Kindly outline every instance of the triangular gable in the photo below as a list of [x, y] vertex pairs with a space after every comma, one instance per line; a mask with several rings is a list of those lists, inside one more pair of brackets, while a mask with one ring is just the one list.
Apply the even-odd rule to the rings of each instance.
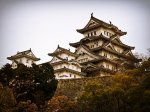
[[114, 41], [118, 43], [122, 43], [118, 37], [116, 37], [112, 39]]
[[115, 50], [112, 44], [110, 43], [106, 45], [106, 48], [113, 50]]
[[128, 56], [134, 56], [132, 52], [130, 51], [127, 53], [125, 54]]
[[88, 64], [83, 70], [84, 71], [91, 71], [99, 69], [98, 68], [98, 67], [92, 64]]
[[100, 58], [89, 51], [89, 50], [81, 45], [82, 46], [78, 47], [75, 53], [79, 55], [83, 53], [95, 59], [96, 59]]
[[31, 50], [28, 54], [27, 52], [27, 55], [32, 57], [36, 58], [34, 54], [33, 54]]
[[54, 52], [55, 53], [60, 51], [62, 50], [58, 47]]
[[13, 56], [21, 56], [26, 55], [31, 57], [36, 58], [36, 57], [31, 50], [32, 49], [26, 51], [20, 52], [19, 52], [15, 55]]
[[73, 60], [72, 60], [68, 62], [70, 63], [68, 64], [72, 64], [76, 66], [81, 67], [81, 66], [77, 61]]
[[61, 61], [61, 60], [56, 57], [53, 57], [51, 61], [49, 62], [52, 63], [53, 63]]
[[98, 24], [100, 24], [92, 19], [90, 19], [86, 26], [83, 28], [86, 28], [97, 25]]

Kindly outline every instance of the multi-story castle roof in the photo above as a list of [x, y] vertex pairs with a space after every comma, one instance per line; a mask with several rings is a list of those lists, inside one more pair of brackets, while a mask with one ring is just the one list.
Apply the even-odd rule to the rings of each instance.
[[6, 58], [12, 61], [12, 68], [17, 68], [17, 64], [20, 63], [21, 63], [29, 67], [31, 67], [34, 62], [35, 64], [35, 62], [40, 60], [40, 58], [37, 58], [33, 53], [31, 49], [28, 50], [20, 52], [16, 52], [18, 53], [9, 57]]
[[7, 57], [7, 59], [12, 60], [13, 60], [24, 57], [31, 59], [35, 61], [39, 61], [40, 59], [41, 58], [37, 58], [33, 53], [31, 49], [28, 50], [20, 52], [16, 52], [18, 53], [9, 57]]
[[55, 75], [57, 79], [65, 79], [76, 78], [80, 78], [85, 76], [85, 73], [81, 72], [81, 65], [74, 59], [76, 59], [78, 55], [74, 53], [71, 52], [71, 51], [61, 47], [58, 45], [57, 49], [52, 53], [49, 53], [48, 55], [53, 57], [51, 61], [50, 62], [51, 66], [52, 65], [54, 69], [54, 75]]
[[126, 32], [121, 31], [118, 27], [117, 27], [110, 22], [110, 24], [107, 23], [94, 17], [92, 13], [91, 16], [91, 17], [89, 21], [85, 27], [81, 29], [77, 29], [77, 33], [78, 32], [82, 34], [88, 31], [101, 27], [107, 28], [114, 31], [115, 33], [121, 35], [119, 36], [125, 35], [128, 33]]
[[98, 72], [109, 73], [113, 73], [121, 67], [120, 65], [123, 65], [123, 63], [131, 62], [136, 63], [134, 62], [139, 62], [139, 59], [136, 59], [131, 50], [135, 49], [134, 48], [134, 47], [124, 44], [120, 39], [120, 37], [127, 34], [127, 32], [124, 32], [110, 22], [110, 24], [109, 24], [94, 17], [93, 18], [93, 13], [89, 21], [84, 28], [80, 29], [77, 29], [77, 33], [78, 32], [84, 35], [84, 39], [83, 37], [80, 41], [74, 43], [70, 43], [70, 47], [71, 46], [76, 48], [75, 54], [79, 55], [78, 56], [76, 59], [83, 67], [82, 71], [86, 73], [88, 72], [91, 74], [95, 72], [93, 71], [99, 71], [95, 73], [98, 74]]

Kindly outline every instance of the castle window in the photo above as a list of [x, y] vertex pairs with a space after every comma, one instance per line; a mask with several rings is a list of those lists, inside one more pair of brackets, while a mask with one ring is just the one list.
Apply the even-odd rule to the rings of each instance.
[[88, 61], [88, 58], [86, 58], [85, 61]]
[[107, 32], [107, 36], [109, 36], [109, 32]]
[[89, 34], [88, 32], [88, 36], [89, 38]]
[[96, 31], [94, 31], [94, 35], [96, 35]]
[[66, 60], [68, 60], [68, 57], [66, 57]]
[[70, 74], [70, 77], [72, 77], [72, 74]]
[[115, 70], [115, 68], [116, 67], [112, 66], [112, 70]]
[[76, 78], [76, 75], [74, 75], [74, 78]]
[[110, 69], [109, 68], [109, 64], [106, 64], [106, 68]]
[[113, 55], [110, 55], [110, 58], [113, 58]]
[[117, 50], [120, 54], [120, 49], [118, 49]]
[[91, 36], [93, 36], [93, 32], [91, 32]]
[[95, 45], [91, 45], [91, 48], [95, 47], [93, 46]]
[[93, 43], [97, 46], [98, 46], [98, 42]]
[[107, 57], [107, 53], [104, 53], [104, 56]]

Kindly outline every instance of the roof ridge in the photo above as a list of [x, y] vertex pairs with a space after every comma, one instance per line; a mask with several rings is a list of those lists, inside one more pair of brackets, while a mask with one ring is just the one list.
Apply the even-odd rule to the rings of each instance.
[[18, 50], [17, 54], [27, 52], [32, 52], [31, 47], [29, 50], [25, 50], [20, 52]]

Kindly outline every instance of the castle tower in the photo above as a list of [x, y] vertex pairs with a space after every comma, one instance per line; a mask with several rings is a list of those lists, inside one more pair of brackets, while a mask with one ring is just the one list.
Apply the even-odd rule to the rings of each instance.
[[122, 31], [117, 27], [110, 22], [111, 23], [107, 23], [96, 18], [91, 13], [91, 17], [89, 21], [86, 26], [82, 29], [79, 29], [76, 31], [82, 34], [83, 34], [84, 38], [82, 38], [79, 42], [71, 43], [69, 45], [76, 48], [75, 54], [78, 55], [76, 59], [81, 65], [82, 67], [82, 72], [86, 73], [88, 77], [89, 76], [102, 76], [111, 75], [117, 71], [118, 70], [122, 69], [122, 65], [127, 62], [134, 62], [132, 63], [138, 62], [138, 59], [135, 58], [131, 50], [135, 49], [134, 48], [134, 47], [129, 46], [121, 42], [120, 38], [124, 35], [128, 34], [127, 33]]
[[85, 74], [81, 72], [81, 67], [79, 63], [75, 61], [75, 58], [78, 56], [74, 53], [73, 53], [69, 50], [63, 48], [58, 45], [57, 49], [52, 53], [49, 53], [48, 55], [53, 57], [51, 61], [50, 62], [51, 66], [52, 65], [54, 69], [54, 74], [57, 80], [58, 79], [68, 79], [77, 78], [81, 78], [85, 76]]
[[37, 58], [33, 53], [31, 49], [28, 50], [20, 52], [16, 52], [18, 53], [10, 57], [7, 57], [7, 59], [12, 61], [12, 68], [17, 68], [17, 63], [21, 63], [27, 66], [27, 67], [31, 67], [33, 63], [37, 63], [35, 62], [40, 60], [40, 58]]

